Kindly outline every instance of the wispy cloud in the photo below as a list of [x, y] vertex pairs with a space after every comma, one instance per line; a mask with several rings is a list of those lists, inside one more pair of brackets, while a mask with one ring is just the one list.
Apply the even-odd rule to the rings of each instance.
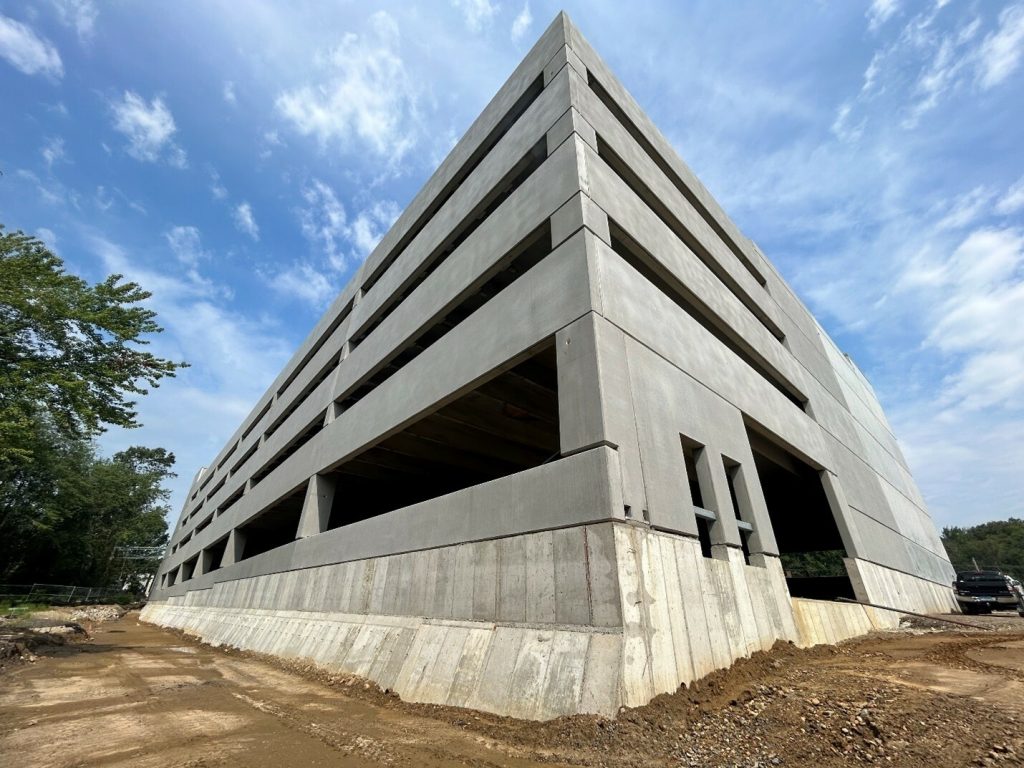
[[306, 304], [315, 309], [323, 309], [339, 290], [335, 283], [323, 271], [306, 262], [300, 262], [284, 269], [261, 274], [266, 284], [273, 290], [279, 294]]
[[55, 79], [63, 78], [64, 70], [62, 60], [56, 47], [48, 40], [35, 33], [29, 26], [4, 15], [0, 15], [0, 56], [16, 69], [27, 75], [43, 75]]
[[66, 160], [65, 142], [63, 138], [57, 137], [52, 137], [47, 139], [42, 148], [41, 153], [48, 169], [52, 169], [53, 165], [58, 162]]
[[996, 205], [996, 211], [1003, 215], [1009, 215], [1024, 210], [1024, 176], [1011, 186], [1007, 191], [999, 200]]
[[253, 241], [258, 241], [260, 237], [259, 227], [258, 227], [252, 207], [249, 202], [242, 202], [235, 207], [232, 212], [232, 218], [237, 229], [241, 232], [249, 236]]
[[488, 0], [453, 0], [453, 6], [461, 11], [466, 24], [473, 32], [480, 32], [491, 23], [497, 12], [497, 7]]
[[323, 149], [334, 143], [345, 149], [365, 148], [395, 165], [415, 145], [418, 130], [417, 89], [409, 75], [399, 50], [401, 39], [397, 22], [386, 12], [380, 11], [371, 16], [369, 33], [361, 36], [353, 33], [345, 34], [339, 46], [322, 56], [319, 63], [322, 79], [281, 93], [276, 100], [277, 112], [301, 135], [314, 137]]
[[513, 21], [510, 32], [512, 41], [519, 41], [529, 29], [533, 22], [533, 18], [528, 0], [524, 4], [520, 12]]
[[173, 117], [162, 97], [158, 96], [148, 102], [134, 91], [126, 91], [120, 99], [111, 101], [110, 106], [113, 117], [113, 127], [128, 139], [127, 151], [129, 155], [142, 162], [157, 162], [162, 159], [172, 166], [179, 168], [187, 167], [186, 153], [172, 139], [177, 130]]
[[234, 107], [237, 103], [237, 99], [235, 91], [235, 86], [233, 81], [227, 80], [222, 84], [222, 95], [225, 102]]
[[360, 211], [353, 221], [349, 221], [345, 208], [331, 186], [315, 178], [303, 191], [304, 206], [299, 210], [300, 225], [304, 236], [328, 261], [333, 268], [339, 271], [347, 269], [351, 264], [360, 262], [369, 254], [400, 213], [398, 206], [394, 202], [385, 200], [377, 201]]
[[1015, 4], [1003, 10], [1000, 14], [998, 28], [986, 37], [980, 49], [980, 67], [979, 78], [981, 86], [986, 89], [991, 88], [1001, 83], [1016, 70], [1024, 53], [1024, 4]]
[[868, 19], [870, 30], [876, 30], [883, 25], [896, 13], [899, 8], [899, 4], [898, 0], [873, 0], [866, 14]]
[[197, 267], [201, 261], [209, 260], [210, 256], [202, 247], [200, 230], [193, 226], [174, 226], [163, 235], [171, 250], [180, 263], [191, 268]]
[[90, 43], [94, 37], [96, 21], [99, 14], [98, 10], [92, 0], [52, 0], [57, 13], [58, 18], [62, 24], [74, 29], [80, 41], [84, 44]]

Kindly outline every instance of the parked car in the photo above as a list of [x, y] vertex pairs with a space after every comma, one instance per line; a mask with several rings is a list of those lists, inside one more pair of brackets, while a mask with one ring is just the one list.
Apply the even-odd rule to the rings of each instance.
[[962, 611], [967, 614], [988, 613], [994, 609], [1011, 610], [1019, 607], [1018, 595], [1012, 584], [1012, 579], [999, 571], [987, 570], [958, 572], [953, 585], [954, 594]]

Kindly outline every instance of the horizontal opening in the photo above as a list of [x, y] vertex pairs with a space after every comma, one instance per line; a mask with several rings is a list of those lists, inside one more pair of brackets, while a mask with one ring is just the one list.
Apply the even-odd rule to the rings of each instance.
[[350, 408], [489, 301], [549, 254], [551, 250], [550, 223], [546, 220], [542, 225], [523, 238], [474, 284], [470, 286], [426, 326], [402, 345], [398, 347], [368, 374], [340, 395], [337, 401], [343, 410]]
[[766, 286], [767, 281], [744, 252], [711, 214], [700, 200], [682, 180], [671, 166], [654, 147], [639, 128], [620, 107], [588, 69], [588, 85], [597, 97], [609, 110], [616, 119], [677, 189], [692, 205], [760, 285]]
[[274, 402], [273, 398], [270, 398], [260, 411], [250, 423], [241, 436], [240, 442], [245, 440], [252, 431], [260, 422], [271, 408]]
[[401, 253], [449, 199], [523, 114], [541, 94], [544, 88], [543, 73], [531, 83], [503, 117], [487, 135], [476, 149], [446, 184], [410, 227], [406, 233], [381, 261], [372, 274], [367, 277], [362, 286], [364, 292], [368, 292]]
[[704, 246], [672, 213], [669, 209], [610, 148], [598, 135], [597, 139], [599, 155], [620, 178], [673, 233], [676, 237], [692, 251], [697, 257], [778, 341], [783, 341], [784, 335], [757, 304], [707, 250]]
[[346, 305], [312, 345], [309, 350], [297, 364], [292, 372], [276, 391], [279, 397], [302, 372], [306, 366], [323, 347], [331, 336], [350, 314], [353, 306], [353, 301], [349, 301]]
[[517, 189], [535, 171], [543, 164], [547, 157], [546, 139], [542, 139], [530, 149], [496, 185], [486, 197], [453, 229], [451, 233], [424, 261], [420, 268], [382, 304], [378, 310], [350, 341], [353, 347], [357, 346], [382, 322], [463, 242], [487, 219], [489, 215]]
[[225, 456], [221, 460], [217, 465], [216, 471], [218, 472], [221, 471], [224, 466], [235, 452], [240, 442], [235, 442]]
[[171, 570], [167, 572], [167, 586], [172, 586], [177, 583], [180, 571], [180, 567], [176, 566]]
[[217, 510], [217, 516], [222, 515], [230, 509], [244, 494], [244, 485], [240, 485], [237, 490], [221, 503]]
[[251, 476], [252, 487], [256, 485], [278, 466], [285, 461], [323, 429], [326, 416], [326, 409], [311, 420], [299, 434], [285, 446], [268, 462]]
[[559, 456], [558, 393], [554, 346], [549, 343], [542, 350], [520, 363], [325, 473], [334, 482], [335, 492], [328, 527], [335, 528], [544, 464]]
[[230, 471], [230, 476], [235, 475], [238, 470], [249, 460], [259, 447], [259, 442], [257, 441], [253, 443], [232, 467]]
[[220, 480], [210, 491], [206, 496], [206, 500], [209, 500], [211, 498], [225, 485], [227, 477], [223, 475]]
[[806, 409], [807, 398], [799, 390], [771, 368], [743, 339], [724, 323], [683, 284], [621, 228], [616, 222], [610, 221], [611, 244], [613, 251], [683, 310], [802, 411]]
[[236, 535], [240, 536], [243, 543], [241, 559], [246, 559], [294, 541], [296, 537], [305, 495], [305, 482], [301, 487], [271, 506], [255, 518], [237, 529]]
[[207, 517], [196, 526], [195, 530], [195, 534], [197, 535], [208, 527], [212, 521], [214, 517], [214, 512], [211, 512]]
[[309, 394], [313, 391], [338, 369], [339, 363], [337, 359], [331, 359], [318, 373], [293, 399], [289, 405], [274, 421], [265, 432], [266, 438], [272, 436], [283, 423], [302, 405]]

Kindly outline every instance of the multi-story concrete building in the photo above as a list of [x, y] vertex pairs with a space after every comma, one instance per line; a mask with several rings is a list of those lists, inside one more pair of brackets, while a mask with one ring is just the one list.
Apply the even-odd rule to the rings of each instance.
[[952, 610], [951, 565], [869, 382], [831, 340], [753, 242], [742, 235], [566, 17], [560, 14], [397, 221], [217, 457], [194, 481], [144, 618], [215, 642], [311, 660], [368, 677], [405, 697], [540, 719], [573, 712], [615, 713], [783, 639], [804, 643], [835, 641], [891, 620], [891, 614], [824, 600], [845, 596], [910, 610]]

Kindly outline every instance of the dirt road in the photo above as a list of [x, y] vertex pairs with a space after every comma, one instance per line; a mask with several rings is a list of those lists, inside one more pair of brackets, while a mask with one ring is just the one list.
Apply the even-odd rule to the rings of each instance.
[[786, 646], [741, 662], [732, 669], [611, 721], [588, 717], [564, 718], [544, 724], [524, 723], [460, 710], [405, 704], [357, 680], [338, 678], [207, 647], [141, 623], [133, 615], [94, 627], [92, 639], [0, 672], [0, 766], [177, 766], [195, 768], [211, 766], [527, 766], [531, 765], [836, 766], [871, 762], [897, 766], [1024, 765], [1024, 619], [989, 619], [999, 630], [881, 635], [831, 648], [800, 651]]

